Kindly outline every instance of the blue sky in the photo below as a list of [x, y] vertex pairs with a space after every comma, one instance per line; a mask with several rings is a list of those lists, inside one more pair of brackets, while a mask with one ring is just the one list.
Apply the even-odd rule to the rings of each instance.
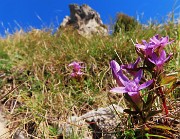
[[151, 19], [149, 18], [155, 19], [161, 22], [167, 17], [167, 15], [175, 9], [175, 13], [176, 17], [179, 17], [180, 11], [180, 0], [63, 0], [8, 0], [0, 0], [0, 35], [4, 34], [4, 31], [7, 30], [11, 33], [17, 29], [23, 28], [24, 29], [31, 27], [37, 28], [48, 27], [52, 24], [54, 24], [54, 28], [58, 27], [58, 26], [66, 15], [69, 15], [69, 10], [68, 6], [70, 3], [85, 4], [83, 3], [90, 5], [94, 9], [100, 14], [102, 19], [105, 24], [110, 24], [115, 19], [117, 12], [122, 12], [131, 16], [135, 17], [139, 17], [139, 21], [142, 23], [146, 23]]

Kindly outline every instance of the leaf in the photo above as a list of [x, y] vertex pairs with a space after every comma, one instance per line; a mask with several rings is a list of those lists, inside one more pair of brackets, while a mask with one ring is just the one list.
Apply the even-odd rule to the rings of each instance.
[[131, 115], [138, 114], [138, 112], [136, 111], [132, 111], [129, 109], [124, 109], [124, 113], [125, 112]]
[[167, 94], [173, 91], [176, 87], [180, 86], [180, 81], [178, 81], [174, 83], [170, 86], [172, 87], [170, 88], [167, 90], [166, 90], [165, 94]]
[[146, 139], [151, 139], [148, 137], [155, 137], [167, 139], [170, 139], [166, 137], [161, 135], [156, 135], [147, 133], [144, 135], [148, 138]]
[[124, 96], [125, 98], [131, 105], [137, 112], [141, 112], [139, 108], [136, 104], [135, 102], [134, 104], [134, 102], [131, 98], [128, 93], [124, 93]]
[[177, 73], [175, 73], [167, 75], [161, 79], [160, 85], [166, 85], [171, 83], [176, 82], [177, 78]]
[[155, 111], [150, 111], [147, 116], [147, 119], [157, 114], [162, 112], [162, 110], [157, 110]]
[[143, 111], [149, 111], [152, 106], [153, 100], [154, 102], [154, 97], [152, 93], [149, 93], [148, 96], [147, 101], [143, 106]]
[[177, 131], [168, 126], [160, 125], [155, 125], [153, 126], [152, 127], [152, 128], [156, 128], [159, 129], [172, 131], [176, 132]]

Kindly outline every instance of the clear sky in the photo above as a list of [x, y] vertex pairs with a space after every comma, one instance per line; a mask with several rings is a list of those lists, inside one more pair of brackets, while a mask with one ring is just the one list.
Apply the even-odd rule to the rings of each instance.
[[150, 18], [158, 20], [160, 22], [164, 20], [170, 12], [175, 11], [175, 16], [179, 18], [180, 10], [180, 0], [0, 0], [0, 35], [4, 34], [4, 31], [7, 30], [11, 33], [17, 29], [23, 28], [24, 29], [31, 27], [37, 28], [48, 27], [53, 24], [55, 29], [60, 24], [65, 16], [69, 14], [69, 10], [68, 5], [71, 3], [83, 4], [87, 4], [94, 9], [100, 14], [102, 19], [105, 24], [110, 24], [115, 19], [117, 12], [122, 12], [129, 15], [139, 19], [140, 23], [147, 23], [150, 19]]

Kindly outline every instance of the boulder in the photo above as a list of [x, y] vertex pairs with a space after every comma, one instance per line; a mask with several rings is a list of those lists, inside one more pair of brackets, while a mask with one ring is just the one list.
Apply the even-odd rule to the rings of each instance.
[[60, 28], [65, 28], [70, 26], [77, 30], [80, 35], [87, 37], [85, 36], [90, 36], [94, 34], [104, 35], [108, 35], [108, 31], [106, 26], [103, 23], [101, 19], [99, 14], [89, 6], [85, 4], [84, 4], [80, 6], [76, 4], [70, 4], [69, 6], [70, 12], [70, 16], [67, 16], [65, 17], [60, 25]]
[[109, 106], [104, 108], [103, 107], [96, 110], [92, 110], [88, 112], [83, 115], [79, 116], [73, 116], [68, 118], [66, 123], [62, 124], [59, 125], [59, 133], [62, 133], [64, 129], [64, 132], [65, 130], [67, 136], [73, 134], [73, 132], [78, 131], [80, 136], [80, 131], [82, 132], [81, 137], [87, 139], [95, 139], [103, 137], [103, 139], [116, 139], [115, 135], [111, 132], [117, 127], [117, 125], [121, 123], [121, 119], [119, 118], [118, 114], [122, 114], [124, 109], [120, 106], [113, 104]]

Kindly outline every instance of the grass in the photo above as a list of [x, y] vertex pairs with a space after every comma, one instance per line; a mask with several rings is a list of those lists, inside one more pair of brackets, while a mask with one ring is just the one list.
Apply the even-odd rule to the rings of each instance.
[[[163, 25], [150, 25], [144, 29], [137, 27], [135, 30], [127, 32], [122, 31], [115, 36], [95, 36], [90, 39], [82, 37], [75, 32], [69, 31], [61, 31], [57, 34], [52, 34], [50, 29], [38, 30], [33, 28], [30, 32], [25, 32], [22, 30], [18, 31], [13, 34], [0, 39], [0, 74], [2, 75], [0, 80], [1, 94], [1, 102], [3, 105], [5, 113], [10, 120], [9, 125], [13, 135], [17, 129], [23, 129], [30, 136], [36, 138], [56, 138], [59, 136], [58, 125], [64, 123], [69, 116], [74, 115], [81, 115], [93, 109], [110, 105], [112, 103], [118, 103], [118, 99], [111, 98], [111, 102], [107, 96], [110, 90], [114, 85], [109, 65], [110, 60], [114, 59], [121, 63], [133, 62], [137, 56], [134, 49], [133, 41], [139, 40], [139, 42], [143, 39], [150, 40], [148, 39], [156, 34], [163, 36], [167, 35], [175, 41], [166, 51], [173, 51], [174, 55], [173, 59], [167, 67], [167, 72], [180, 71], [180, 44], [180, 25], [178, 24], [168, 23]], [[71, 79], [69, 76], [70, 70], [67, 65], [73, 61], [80, 61], [84, 62], [86, 67], [84, 70], [85, 74], [81, 83]], [[75, 131], [69, 138], [79, 138], [79, 132]], [[169, 97], [169, 105], [171, 100], [178, 99], [178, 95], [175, 97]], [[130, 129], [126, 134], [133, 134]], [[179, 90], [177, 88], [174, 94], [178, 94]], [[65, 130], [60, 133], [65, 135]]]

